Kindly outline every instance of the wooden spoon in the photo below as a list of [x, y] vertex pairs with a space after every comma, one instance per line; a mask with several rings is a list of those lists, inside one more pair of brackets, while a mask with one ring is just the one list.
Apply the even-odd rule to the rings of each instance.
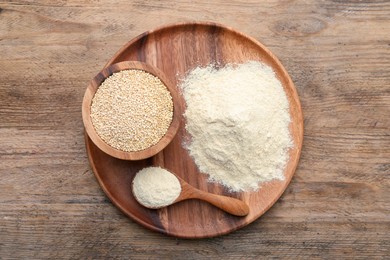
[[[140, 204], [147, 208], [156, 209], [168, 206], [181, 201], [189, 199], [198, 199], [203, 200], [233, 215], [240, 216], [246, 216], [249, 212], [249, 206], [244, 202], [237, 199], [225, 196], [209, 193], [195, 188], [179, 177], [165, 169], [158, 167], [151, 167], [140, 170], [135, 177], [132, 184], [132, 191], [135, 198]], [[173, 194], [172, 201], [171, 203], [167, 202], [161, 202], [159, 199], [162, 193], [172, 191], [172, 187], [159, 184], [164, 180], [167, 181], [177, 182], [177, 194]], [[141, 195], [146, 189], [151, 193], [147, 196]], [[180, 185], [181, 190], [180, 191], [178, 185]]]
[[207, 202], [233, 215], [240, 216], [244, 216], [248, 215], [249, 211], [248, 205], [244, 202], [238, 199], [226, 196], [209, 193], [198, 189], [192, 186], [179, 177], [175, 175], [178, 179], [181, 185], [182, 190], [179, 196], [172, 204], [185, 200], [190, 199], [199, 199]]

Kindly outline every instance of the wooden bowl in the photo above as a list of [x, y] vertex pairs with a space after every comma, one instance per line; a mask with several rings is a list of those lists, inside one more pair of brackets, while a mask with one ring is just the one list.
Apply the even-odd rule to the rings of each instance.
[[[105, 68], [95, 76], [88, 86], [83, 99], [82, 108], [82, 116], [85, 129], [88, 135], [96, 146], [98, 147], [104, 152], [113, 157], [125, 160], [139, 160], [148, 158], [154, 156], [166, 147], [171, 141], [177, 133], [180, 123], [180, 107], [176, 87], [172, 85], [163, 72], [157, 68], [145, 63], [137, 61], [126, 61], [117, 63]], [[114, 73], [124, 70], [127, 70], [132, 69], [142, 70], [151, 74], [159, 78], [167, 88], [172, 96], [173, 106], [173, 117], [170, 126], [165, 134], [158, 143], [146, 149], [138, 151], [130, 152], [119, 150], [111, 146], [101, 139], [101, 138], [97, 133], [92, 123], [91, 116], [90, 117], [92, 100], [97, 90], [103, 81]]]

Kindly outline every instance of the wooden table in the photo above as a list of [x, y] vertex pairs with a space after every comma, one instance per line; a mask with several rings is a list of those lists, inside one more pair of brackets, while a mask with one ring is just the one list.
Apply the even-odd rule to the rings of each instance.
[[[390, 258], [390, 3], [384, 1], [237, 1], [41, 1], [0, 1], [0, 258], [52, 259], [63, 258], [83, 259], [112, 258], [221, 258], [242, 259], [268, 257], [297, 258]], [[107, 198], [99, 186], [90, 168], [85, 151], [81, 113], [81, 101], [88, 82], [96, 74], [121, 46], [140, 33], [165, 24], [186, 21], [213, 21], [230, 26], [259, 40], [278, 56], [296, 84], [302, 103], [305, 121], [305, 133], [301, 159], [294, 178], [280, 200], [264, 215], [252, 224], [230, 234], [215, 238], [196, 240], [177, 239], [147, 230], [122, 214]]]

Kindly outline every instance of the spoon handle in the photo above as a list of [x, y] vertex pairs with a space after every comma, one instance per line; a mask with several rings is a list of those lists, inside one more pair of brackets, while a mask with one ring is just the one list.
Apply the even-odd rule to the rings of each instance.
[[187, 186], [184, 192], [187, 199], [191, 198], [195, 199], [199, 199], [207, 202], [233, 215], [240, 216], [244, 216], [248, 215], [249, 211], [248, 205], [244, 202], [238, 199], [230, 197], [214, 194], [202, 191], [190, 186]]

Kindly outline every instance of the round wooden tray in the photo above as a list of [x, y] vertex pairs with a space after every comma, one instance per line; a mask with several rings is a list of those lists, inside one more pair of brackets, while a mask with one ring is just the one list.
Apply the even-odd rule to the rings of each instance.
[[[242, 63], [249, 60], [256, 60], [264, 62], [272, 67], [281, 81], [289, 100], [291, 120], [290, 129], [295, 146], [289, 152], [290, 157], [285, 170], [285, 180], [266, 183], [256, 192], [230, 193], [220, 185], [207, 182], [207, 177], [199, 172], [195, 164], [182, 144], [186, 134], [184, 128], [185, 122], [182, 116], [179, 131], [171, 143], [161, 152], [149, 159], [137, 161], [126, 161], [111, 157], [103, 152], [85, 135], [88, 156], [95, 175], [103, 190], [113, 203], [125, 214], [147, 228], [177, 237], [192, 238], [210, 237], [225, 234], [247, 225], [257, 219], [274, 204], [287, 187], [293, 175], [299, 160], [303, 138], [303, 120], [300, 102], [295, 88], [288, 74], [276, 57], [260, 43], [254, 39], [232, 29], [212, 23], [187, 23], [167, 26], [147, 32], [137, 37], [124, 46], [106, 65], [107, 66], [121, 61], [136, 60], [145, 62], [155, 66], [164, 72], [171, 82], [177, 85], [188, 71], [200, 65], [205, 65], [215, 62], [222, 65], [228, 63]], [[250, 206], [250, 213], [245, 217], [236, 217], [222, 211], [202, 201], [189, 200], [158, 210], [146, 209], [136, 202], [131, 191], [131, 183], [135, 173], [144, 167], [158, 165], [172, 171], [192, 185], [200, 189], [219, 194], [227, 195], [244, 200]], [[180, 95], [179, 100], [180, 105], [184, 110], [185, 102]]]

